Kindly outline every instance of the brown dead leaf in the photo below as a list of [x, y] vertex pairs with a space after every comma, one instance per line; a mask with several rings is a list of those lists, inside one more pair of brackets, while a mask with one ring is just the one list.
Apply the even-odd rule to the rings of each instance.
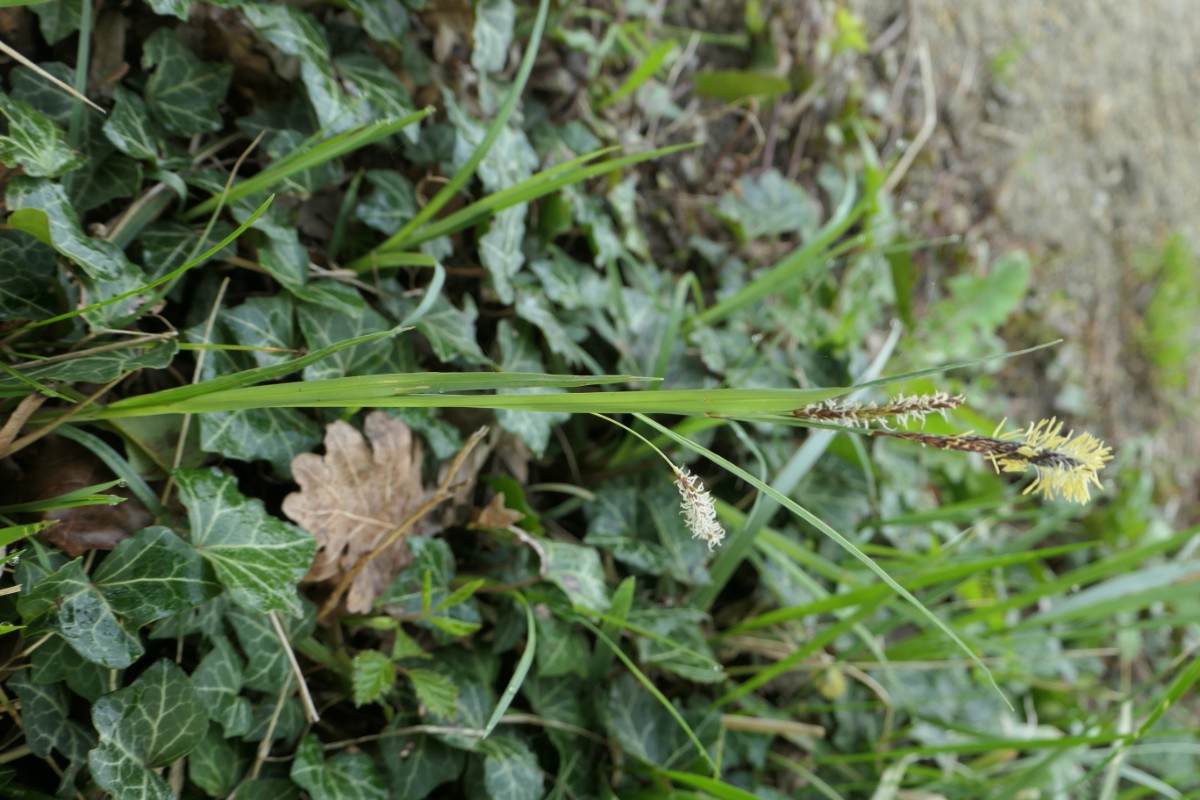
[[504, 495], [500, 493], [496, 493], [488, 505], [479, 510], [474, 520], [473, 526], [506, 529], [511, 525], [515, 524], [525, 518], [525, 513], [507, 508]]
[[[411, 530], [373, 556], [373, 551], [393, 532], [427, 504], [433, 493], [421, 480], [422, 447], [404, 423], [376, 410], [366, 416], [364, 427], [366, 438], [348, 423], [337, 421], [326, 427], [325, 456], [302, 454], [293, 459], [292, 473], [301, 491], [288, 495], [283, 504], [284, 514], [316, 536], [319, 548], [305, 581], [337, 587], [343, 577], [357, 571], [343, 599], [349, 613], [367, 613], [378, 596], [411, 560], [407, 539], [410, 535], [430, 535], [440, 530], [447, 520], [426, 515], [416, 521]], [[460, 478], [472, 480], [479, 465], [472, 464], [470, 470], [461, 470]], [[370, 556], [369, 564], [359, 564]]]
[[[24, 476], [5, 492], [7, 502], [28, 502], [48, 499], [112, 480], [113, 474], [94, 454], [80, 445], [55, 435], [50, 435], [25, 454], [22, 466]], [[125, 487], [114, 487], [105, 493], [127, 498], [120, 504], [56, 509], [39, 513], [39, 519], [59, 521], [44, 535], [68, 556], [75, 557], [91, 549], [111, 550], [124, 539], [153, 522], [153, 515]]]

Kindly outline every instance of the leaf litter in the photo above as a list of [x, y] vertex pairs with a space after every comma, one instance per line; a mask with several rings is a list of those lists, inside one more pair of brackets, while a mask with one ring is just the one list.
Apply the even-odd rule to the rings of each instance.
[[[324, 440], [325, 456], [303, 452], [292, 461], [292, 474], [300, 489], [284, 498], [283, 513], [315, 536], [319, 546], [304, 583], [327, 585], [331, 591], [322, 611], [323, 617], [340, 606], [348, 613], [366, 613], [372, 609], [375, 600], [413, 559], [406, 540], [412, 536], [433, 536], [450, 523], [466, 500], [490, 448], [477, 446], [484, 431], [471, 438], [457, 456], [439, 470], [439, 485], [427, 488], [422, 478], [423, 446], [406, 424], [378, 410], [366, 415], [363, 434], [343, 420], [328, 424]], [[440, 503], [453, 499], [450, 508], [436, 515], [431, 513]]]

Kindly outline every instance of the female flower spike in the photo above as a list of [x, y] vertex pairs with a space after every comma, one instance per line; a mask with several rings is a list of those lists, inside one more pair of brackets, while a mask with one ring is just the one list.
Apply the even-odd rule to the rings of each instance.
[[681, 496], [681, 513], [693, 537], [705, 541], [711, 551], [721, 544], [725, 536], [725, 531], [717, 519], [716, 511], [711, 496], [704, 488], [702, 482], [685, 468], [675, 468], [675, 484]]

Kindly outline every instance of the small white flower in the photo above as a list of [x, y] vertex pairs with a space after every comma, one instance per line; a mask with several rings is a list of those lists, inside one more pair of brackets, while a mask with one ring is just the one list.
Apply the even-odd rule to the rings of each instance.
[[725, 531], [717, 519], [716, 511], [710, 494], [704, 490], [702, 482], [685, 468], [675, 468], [676, 478], [675, 482], [681, 497], [681, 514], [693, 536], [706, 542], [710, 551], [720, 545], [725, 536]]

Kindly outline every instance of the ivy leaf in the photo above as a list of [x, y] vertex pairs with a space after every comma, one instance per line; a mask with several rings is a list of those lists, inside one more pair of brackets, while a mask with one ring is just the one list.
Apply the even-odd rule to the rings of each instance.
[[[481, 742], [479, 749], [484, 755], [481, 768], [476, 761], [468, 772], [468, 785], [481, 786], [485, 795], [493, 800], [539, 800], [543, 793], [542, 771], [536, 757], [525, 743], [512, 737], [502, 736], [493, 736]], [[477, 797], [481, 793], [476, 789], [472, 794]]]
[[30, 591], [18, 599], [17, 608], [29, 628], [29, 636], [54, 631], [85, 659], [110, 668], [126, 668], [144, 653], [144, 648], [136, 635], [116, 614], [100, 590], [90, 582], [82, 567], [82, 559], [75, 559], [54, 573], [37, 582]]
[[259, 348], [276, 348], [281, 352], [275, 352], [265, 349], [256, 349], [251, 354], [257, 367], [275, 366], [294, 357], [288, 351], [294, 348], [295, 342], [293, 317], [294, 313], [294, 304], [288, 296], [280, 294], [272, 296], [252, 297], [235, 308], [222, 311], [221, 318], [232, 334], [237, 344]]
[[807, 233], [814, 230], [818, 222], [819, 204], [800, 186], [786, 179], [778, 170], [771, 168], [759, 175], [747, 175], [738, 180], [736, 189], [723, 196], [718, 204], [717, 212], [734, 230], [740, 239], [747, 240], [787, 233]]
[[525, 236], [525, 221], [527, 204], [522, 203], [497, 213], [491, 223], [490, 230], [479, 239], [479, 255], [481, 262], [491, 275], [496, 292], [502, 302], [510, 305], [514, 298], [512, 279], [526, 261], [521, 247]]
[[316, 736], [310, 734], [303, 739], [297, 749], [290, 773], [292, 780], [307, 791], [312, 800], [384, 800], [388, 795], [378, 777], [370, 756], [361, 752], [342, 752], [325, 761], [321, 742]]
[[[103, 353], [38, 366], [20, 371], [23, 376], [40, 381], [56, 380], [66, 382], [106, 383], [137, 369], [160, 369], [169, 365], [178, 349], [177, 343], [173, 340], [166, 340], [113, 350]], [[6, 375], [0, 381], [0, 387], [21, 385], [13, 378]]]
[[[16, 65], [9, 74], [11, 89], [8, 96], [29, 104], [61, 125], [67, 125], [76, 102], [71, 96], [50, 82], [37, 71], [23, 65]], [[69, 66], [61, 62], [43, 62], [38, 63], [39, 69], [69, 85], [74, 80], [74, 70]]]
[[457, 686], [448, 676], [430, 670], [418, 669], [408, 669], [405, 673], [412, 684], [418, 699], [428, 712], [441, 717], [452, 717], [455, 713], [458, 696]]
[[240, 737], [249, 731], [252, 719], [252, 711], [249, 699], [241, 694], [244, 681], [242, 664], [232, 645], [225, 636], [217, 636], [212, 639], [213, 649], [201, 659], [192, 676], [193, 685], [210, 719], [219, 724], [227, 738]]
[[151, 770], [166, 766], [190, 753], [200, 742], [207, 727], [203, 709], [187, 676], [171, 662], [164, 659], [153, 664], [130, 686], [100, 698], [92, 708], [92, 719], [100, 738], [99, 745], [88, 755], [94, 781], [120, 800], [127, 798], [174, 798], [174, 793], [163, 778]]
[[21, 319], [28, 320], [38, 320], [53, 316], [56, 312], [52, 292], [56, 271], [56, 257], [53, 250], [35, 238], [16, 231], [0, 230], [0, 264], [22, 264], [21, 269], [11, 269], [0, 271], [0, 321]]
[[[338, 313], [330, 309], [310, 304], [301, 304], [297, 310], [299, 326], [309, 351], [317, 350], [338, 342], [391, 328], [384, 316], [366, 306], [354, 315]], [[378, 342], [370, 343], [342, 349], [322, 360], [303, 369], [304, 380], [309, 381], [355, 375], [362, 375], [374, 372], [388, 354], [388, 347]]]
[[58, 682], [45, 685], [34, 684], [30, 679], [30, 670], [21, 670], [8, 679], [8, 688], [15, 692], [21, 703], [21, 720], [26, 743], [33, 754], [41, 758], [50, 758], [52, 749], [56, 749], [73, 763], [81, 763], [86, 760], [87, 754], [96, 744], [95, 734], [80, 722], [70, 718], [70, 696], [66, 687]]
[[189, 50], [169, 28], [161, 28], [148, 38], [143, 46], [142, 65], [146, 70], [154, 70], [146, 84], [144, 96], [149, 114], [169, 132], [186, 137], [201, 133], [213, 133], [219, 131], [223, 124], [219, 109], [228, 90], [232, 69], [230, 65], [202, 62]]
[[148, 3], [153, 11], [160, 16], [165, 16], [169, 15], [185, 21], [188, 19], [190, 4], [189, 0], [148, 0]]
[[560, 677], [568, 675], [584, 677], [587, 672], [591, 656], [589, 644], [580, 631], [576, 630], [568, 623], [556, 617], [537, 615], [535, 618], [538, 631], [538, 647], [536, 653], [537, 675], [543, 678]]
[[77, 212], [82, 214], [118, 198], [131, 197], [141, 188], [142, 170], [138, 163], [118, 153], [112, 153], [105, 158], [89, 158], [82, 168], [70, 174], [66, 181]]
[[354, 213], [357, 219], [378, 232], [390, 235], [401, 229], [418, 211], [418, 205], [413, 184], [405, 177], [394, 170], [368, 170], [365, 176], [373, 188], [356, 208]]
[[113, 280], [128, 274], [139, 275], [140, 271], [124, 255], [119, 248], [109, 242], [93, 239], [84, 233], [78, 216], [61, 185], [42, 178], [15, 176], [8, 181], [7, 202], [10, 211], [9, 224], [36, 236], [78, 266], [88, 276], [97, 280]]
[[[210, 722], [206, 729], [205, 736], [188, 757], [188, 778], [212, 797], [225, 797], [237, 785], [248, 765], [248, 760], [234, 741], [230, 739], [227, 733], [223, 735], [219, 727]], [[272, 800], [276, 800], [280, 795], [271, 795]], [[243, 792], [238, 796], [245, 796]]]
[[503, 69], [507, 60], [507, 51], [512, 41], [515, 10], [512, 0], [482, 0], [476, 5], [473, 32], [474, 46], [471, 59], [472, 66], [483, 72], [495, 72]]
[[667, 710], [627, 673], [618, 679], [609, 687], [608, 710], [610, 740], [619, 744], [623, 750], [646, 763], [667, 766], [674, 760], [673, 755], [691, 748], [688, 738]]
[[146, 104], [140, 96], [118, 85], [114, 95], [114, 107], [109, 113], [102, 127], [103, 134], [119, 151], [134, 159], [157, 163], [162, 149], [162, 140], [155, 124], [150, 117]]
[[321, 128], [333, 133], [339, 133], [365, 121], [365, 115], [348, 102], [337, 83], [328, 41], [322, 27], [309, 15], [295, 7], [251, 2], [242, 6], [243, 13], [263, 38], [284, 53], [297, 58], [300, 66], [300, 76]]
[[176, 473], [181, 500], [188, 510], [193, 544], [210, 564], [236, 604], [251, 611], [283, 610], [295, 613], [301, 610], [294, 587], [304, 576], [316, 550], [316, 543], [311, 535], [299, 528], [268, 515], [259, 500], [246, 498], [237, 490], [234, 477], [214, 470], [181, 470]]
[[0, 92], [0, 112], [8, 121], [8, 134], [0, 137], [0, 161], [10, 167], [21, 167], [26, 175], [33, 177], [55, 178], [76, 169], [85, 163], [85, 157], [72, 150], [67, 144], [63, 133], [51, 119], [26, 103], [12, 99]]
[[87, 0], [56, 0], [42, 4], [33, 5], [32, 9], [39, 18], [39, 27], [48, 44], [53, 45], [80, 29], [82, 15], [81, 5]]
[[279, 686], [287, 679], [289, 668], [287, 656], [269, 619], [260, 614], [250, 613], [234, 607], [227, 612], [226, 617], [236, 633], [241, 651], [246, 654], [247, 662], [243, 671], [243, 680], [245, 688], [265, 692], [277, 691]]
[[155, 525], [140, 531], [120, 543], [94, 572], [93, 580], [113, 609], [135, 630], [151, 622], [192, 608], [219, 594], [221, 588], [210, 568], [198, 554], [171, 529]]
[[[377, 120], [403, 117], [412, 113], [415, 109], [408, 91], [392, 71], [378, 59], [366, 53], [349, 53], [336, 58], [334, 63], [350, 95], [360, 97], [371, 112], [371, 116]], [[410, 142], [417, 142], [420, 136], [420, 128], [416, 125], [408, 125], [400, 132]]]
[[46, 685], [63, 682], [74, 692], [91, 703], [109, 691], [109, 682], [112, 671], [99, 664], [86, 660], [61, 637], [52, 637], [34, 651], [32, 658], [32, 673], [35, 683]]
[[455, 308], [444, 295], [439, 295], [429, 311], [416, 324], [418, 331], [426, 337], [439, 360], [448, 363], [460, 359], [467, 363], [478, 364], [490, 363], [478, 344], [475, 325], [478, 314], [474, 303], [469, 295], [464, 296], [462, 310]]
[[399, 49], [404, 48], [403, 36], [409, 27], [408, 13], [398, 0], [348, 0], [347, 5], [361, 20], [363, 28], [370, 37], [379, 42], [390, 44]]
[[[138, 239], [142, 249], [142, 261], [150, 279], [159, 278], [188, 261], [194, 253], [204, 253], [230, 235], [235, 228], [227, 223], [219, 221], [208, 231], [202, 226], [193, 227], [174, 221], [154, 222], [142, 232]], [[212, 256], [214, 260], [221, 260], [236, 253], [236, 244], [232, 243]], [[206, 233], [204, 241], [200, 243], [200, 237]]]
[[605, 588], [604, 574], [598, 551], [593, 548], [556, 541], [547, 540], [543, 542], [549, 564], [546, 579], [561, 588], [574, 604], [596, 611], [606, 611], [610, 603]]
[[396, 676], [395, 664], [384, 654], [374, 650], [365, 650], [356, 655], [351, 666], [351, 686], [354, 703], [357, 707], [378, 701], [394, 684]]
[[[392, 789], [393, 797], [401, 797], [407, 800], [423, 800], [441, 784], [458, 779], [464, 767], [466, 755], [462, 750], [453, 748], [430, 736], [420, 735], [414, 737], [389, 736], [380, 740], [382, 760], [389, 777], [388, 784]], [[402, 720], [397, 719], [391, 727], [398, 727]]]

